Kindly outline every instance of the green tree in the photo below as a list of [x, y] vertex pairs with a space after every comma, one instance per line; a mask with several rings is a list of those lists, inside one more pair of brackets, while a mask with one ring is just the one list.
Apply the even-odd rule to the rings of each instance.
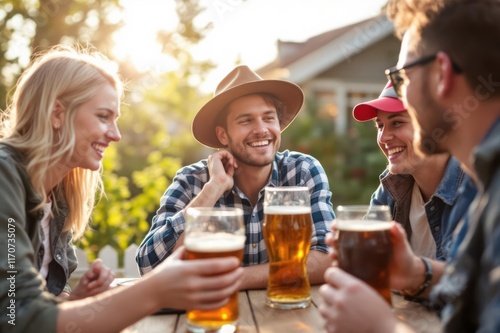
[[[149, 216], [156, 208], [159, 197], [169, 183], [167, 175], [173, 175], [180, 165], [180, 160], [169, 157], [164, 157], [158, 152], [149, 153], [147, 160], [148, 166], [143, 169], [132, 172], [131, 178], [117, 175], [120, 157], [117, 152], [117, 146], [112, 145], [106, 151], [106, 156], [103, 161], [103, 166], [106, 171], [103, 178], [105, 196], [100, 199], [94, 211], [91, 228], [86, 231], [85, 236], [77, 245], [86, 250], [89, 258], [94, 259], [102, 247], [109, 245], [118, 250], [120, 261], [123, 261], [123, 251], [131, 244], [140, 242], [149, 228]], [[140, 190], [138, 194], [131, 196], [129, 180], [133, 182], [134, 186]]]
[[[113, 32], [121, 26], [120, 15], [121, 6], [118, 0], [79, 1], [61, 0], [1, 0], [0, 5], [0, 72], [0, 96], [5, 96], [8, 91], [22, 71], [28, 64], [33, 52], [37, 52], [56, 44], [91, 44], [108, 56], [113, 45], [111, 38]], [[0, 110], [5, 110], [6, 100], [2, 98], [0, 102]]]
[[378, 175], [385, 169], [387, 160], [378, 147], [376, 140], [376, 128], [370, 124], [354, 122], [351, 128], [349, 128], [346, 134], [339, 134], [335, 132], [331, 119], [322, 119], [318, 112], [318, 108], [314, 100], [306, 99], [306, 105], [299, 116], [283, 134], [282, 147], [307, 153], [317, 158], [324, 168], [329, 180], [334, 207], [341, 204], [368, 204], [372, 194], [379, 185]]
[[178, 61], [177, 70], [161, 74], [145, 73], [130, 80], [127, 85], [130, 92], [122, 109], [122, 116], [119, 121], [119, 126], [122, 133], [122, 140], [116, 144], [112, 154], [106, 153], [104, 164], [105, 186], [106, 198], [102, 198], [94, 212], [92, 225], [79, 245], [87, 250], [90, 257], [95, 257], [102, 247], [109, 244], [119, 251], [121, 260], [124, 251], [131, 243], [139, 244], [148, 230], [153, 216], [158, 207], [160, 198], [180, 167], [200, 157], [203, 149], [194, 139], [191, 134], [191, 122], [195, 113], [207, 99], [198, 90], [196, 82], [201, 81], [213, 66], [210, 62], [197, 62], [190, 56], [189, 49], [203, 38], [205, 32], [209, 27], [195, 27], [192, 22], [202, 9], [196, 0], [176, 0], [179, 23], [175, 31], [160, 31], [157, 39], [162, 43], [164, 52]]
[[[197, 62], [190, 55], [189, 48], [201, 40], [209, 26], [201, 27], [193, 25], [194, 18], [203, 10], [197, 0], [176, 0], [176, 7], [179, 18], [179, 23], [176, 31], [160, 31], [156, 39], [163, 45], [163, 52], [176, 59], [179, 65], [176, 71], [160, 74], [138, 72], [127, 63], [120, 64], [128, 89], [119, 122], [122, 138], [121, 142], [108, 148], [103, 163], [103, 175], [105, 196], [100, 199], [94, 212], [91, 227], [77, 245], [86, 249], [90, 258], [94, 258], [103, 246], [109, 244], [122, 252], [129, 244], [141, 242], [149, 227], [149, 223], [159, 203], [159, 199], [181, 165], [197, 157], [202, 147], [193, 140], [190, 131], [191, 118], [205, 100], [196, 87], [213, 65], [208, 62]], [[0, 3], [0, 68], [1, 72], [0, 93], [5, 96], [5, 92], [12, 86], [17, 77], [28, 64], [32, 53], [57, 44], [91, 44], [109, 57], [112, 44], [112, 33], [122, 24], [119, 0], [5, 0]], [[5, 104], [2, 100], [0, 108], [5, 110]]]

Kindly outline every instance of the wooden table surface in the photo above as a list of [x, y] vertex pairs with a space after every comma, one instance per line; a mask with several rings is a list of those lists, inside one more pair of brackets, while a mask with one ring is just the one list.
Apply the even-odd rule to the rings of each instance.
[[[237, 333], [288, 333], [303, 332], [320, 333], [325, 332], [323, 327], [324, 321], [319, 312], [318, 306], [321, 302], [321, 298], [318, 292], [319, 286], [311, 286], [313, 304], [306, 309], [288, 310], [272, 309], [265, 305], [266, 290], [251, 290], [239, 292], [239, 303], [240, 315]], [[442, 331], [437, 315], [429, 311], [419, 304], [407, 301], [398, 295], [393, 295], [394, 312], [397, 317], [411, 326], [418, 332], [427, 333], [438, 333]], [[169, 314], [167, 315], [156, 315], [147, 317], [122, 331], [122, 333], [187, 333], [186, 314]]]

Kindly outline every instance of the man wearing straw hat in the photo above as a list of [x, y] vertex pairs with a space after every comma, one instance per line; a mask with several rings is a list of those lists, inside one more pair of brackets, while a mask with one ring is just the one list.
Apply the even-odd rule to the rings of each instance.
[[313, 233], [307, 267], [311, 283], [322, 283], [324, 271], [329, 265], [325, 235], [329, 230], [328, 225], [334, 218], [327, 176], [318, 160], [308, 155], [287, 150], [279, 152], [281, 133], [295, 118], [300, 110], [304, 100], [303, 92], [298, 86], [290, 82], [279, 80], [264, 80], [246, 66], [237, 66], [218, 84], [214, 97], [201, 108], [193, 120], [192, 129], [193, 135], [202, 144], [217, 150], [206, 159], [180, 169], [163, 196], [149, 232], [141, 244], [137, 254], [137, 260], [141, 273], [147, 273], [171, 254], [174, 249], [183, 244], [183, 234], [185, 222], [183, 211], [188, 207], [240, 207], [245, 212], [246, 238], [243, 263], [247, 272], [241, 289], [260, 288], [267, 286], [268, 258], [262, 232], [264, 187], [269, 186], [305, 186], [310, 189], [313, 224]]

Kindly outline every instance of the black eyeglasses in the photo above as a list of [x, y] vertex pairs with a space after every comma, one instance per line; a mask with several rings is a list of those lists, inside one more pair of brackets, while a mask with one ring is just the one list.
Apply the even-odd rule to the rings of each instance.
[[[402, 93], [401, 91], [405, 78], [401, 71], [412, 67], [425, 65], [436, 59], [437, 54], [426, 56], [421, 58], [407, 64], [399, 68], [397, 67], [393, 67], [384, 71], [387, 77], [391, 82], [395, 91], [399, 97], [402, 97]], [[452, 66], [454, 71], [459, 74], [463, 70], [456, 64], [452, 61]]]

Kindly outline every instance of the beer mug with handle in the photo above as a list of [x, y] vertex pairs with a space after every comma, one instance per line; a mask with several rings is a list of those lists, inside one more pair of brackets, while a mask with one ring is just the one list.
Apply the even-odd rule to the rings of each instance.
[[309, 253], [312, 234], [312, 221], [309, 189], [305, 187], [265, 187], [263, 233], [269, 259], [269, 273], [267, 290], [266, 305], [273, 308], [287, 309], [304, 308], [310, 305], [310, 286], [306, 266], [307, 258]]
[[[245, 239], [245, 229], [243, 219], [243, 210], [238, 208], [188, 208], [186, 211], [186, 223], [184, 244], [186, 251], [186, 260], [235, 256], [242, 262]], [[238, 300], [238, 292], [236, 291], [230, 298], [229, 302], [221, 308], [213, 310], [187, 310], [187, 324], [190, 332], [198, 333], [228, 331], [231, 327], [236, 328], [239, 315]]]
[[393, 249], [390, 235], [390, 231], [392, 216], [389, 206], [368, 206], [364, 205], [354, 206], [337, 206], [335, 225], [335, 246], [338, 256], [338, 263], [340, 268], [362, 280], [368, 284], [373, 288], [391, 305], [391, 295], [389, 283], [389, 267]]

